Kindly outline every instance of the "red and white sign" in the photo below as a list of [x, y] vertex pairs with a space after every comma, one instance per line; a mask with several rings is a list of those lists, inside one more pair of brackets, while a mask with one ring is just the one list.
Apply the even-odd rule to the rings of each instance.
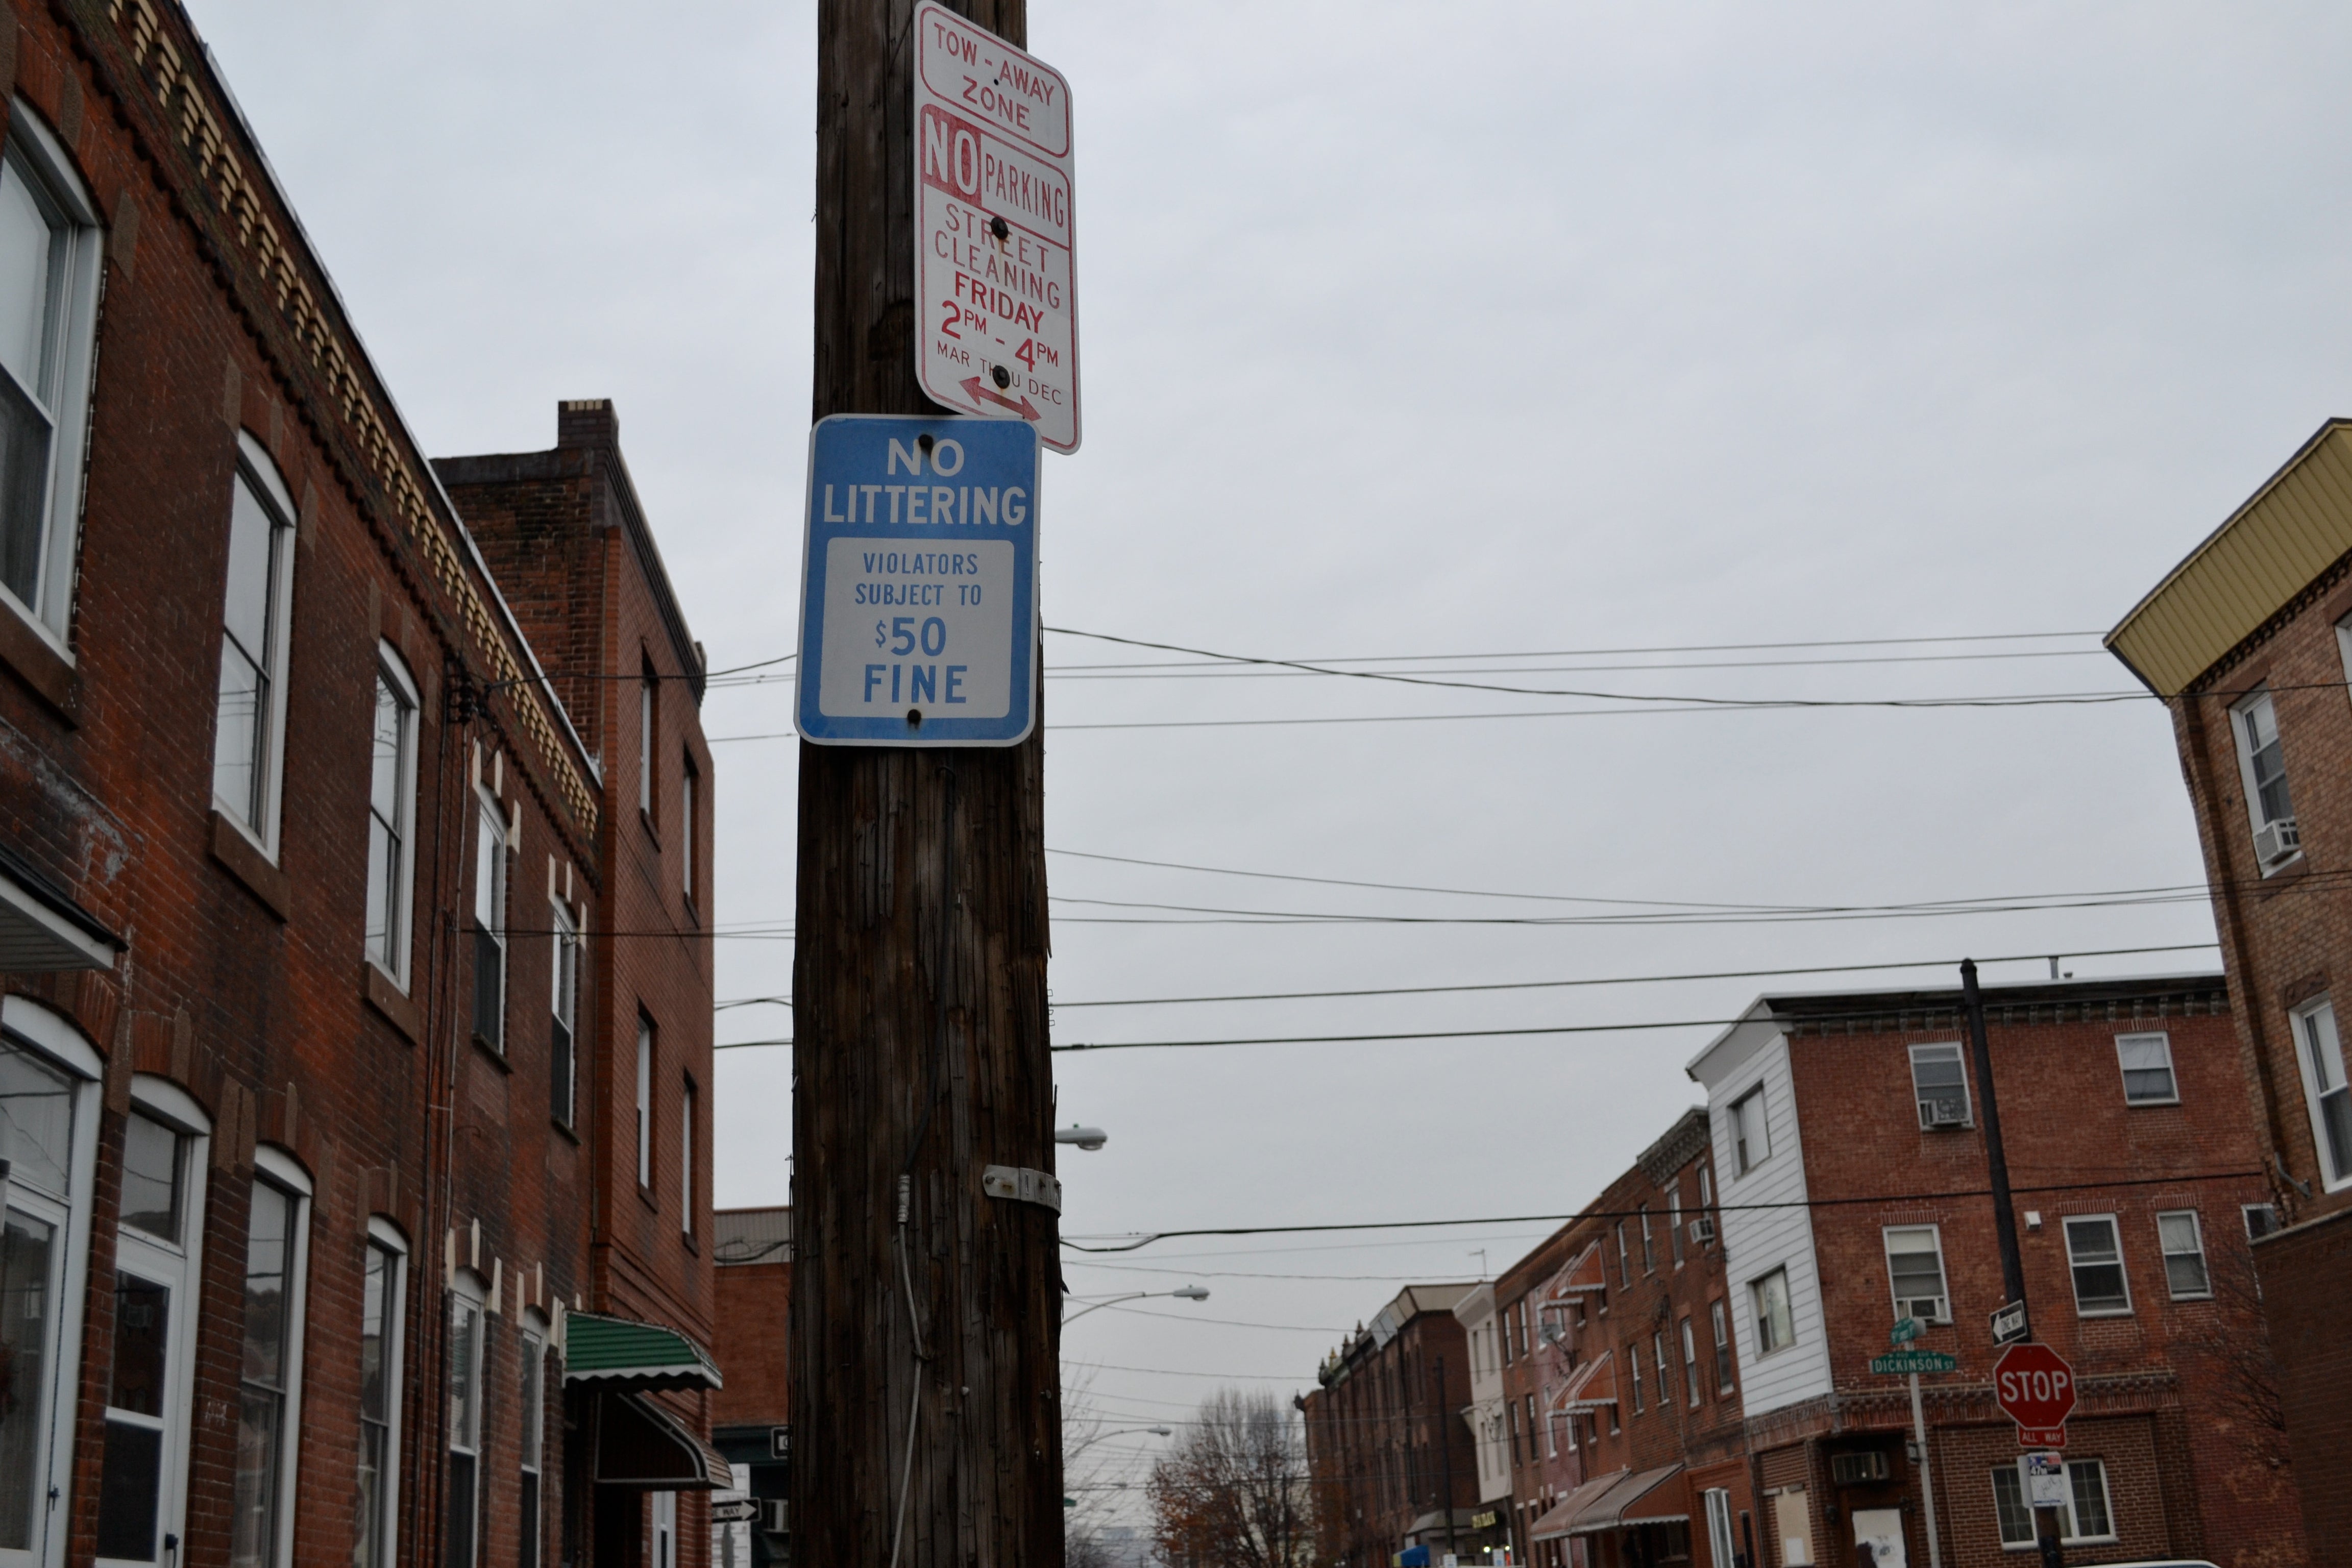
[[923, 0], [915, 13], [918, 66], [914, 109], [918, 329], [914, 338], [919, 384], [930, 398], [960, 413], [1031, 420], [1045, 446], [1067, 454], [1080, 441], [1069, 88], [1062, 75], [932, 0]]
[[2011, 1345], [1995, 1363], [1993, 1376], [1997, 1404], [2018, 1426], [2020, 1446], [2030, 1448], [2060, 1448], [2065, 1445], [2064, 1423], [2076, 1404], [2075, 1380], [2070, 1365], [2048, 1346], [2035, 1342]]

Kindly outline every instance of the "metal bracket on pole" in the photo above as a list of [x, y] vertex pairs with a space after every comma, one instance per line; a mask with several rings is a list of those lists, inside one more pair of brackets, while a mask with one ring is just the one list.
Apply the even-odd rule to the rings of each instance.
[[983, 1192], [989, 1197], [1035, 1204], [1059, 1215], [1062, 1210], [1062, 1188], [1058, 1179], [1049, 1173], [1026, 1168], [990, 1165], [984, 1167], [982, 1177]]

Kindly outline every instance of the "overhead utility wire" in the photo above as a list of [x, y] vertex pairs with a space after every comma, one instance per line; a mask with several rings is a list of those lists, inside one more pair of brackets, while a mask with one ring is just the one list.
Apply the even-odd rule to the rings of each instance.
[[[1912, 664], [2107, 657], [2105, 649], [2095, 647], [1950, 654], [1874, 655], [1848, 658], [1585, 664], [1507, 665], [1456, 667], [1448, 673], [1485, 675], [1868, 667]], [[1274, 679], [1321, 676], [1324, 670], [1238, 668], [1208, 661], [1173, 660], [1151, 663], [1045, 666], [1046, 678], [1068, 680], [1219, 679]], [[1526, 655], [1529, 658], [1566, 656]]]
[[1940, 918], [1969, 914], [2050, 911], [2090, 908], [2141, 907], [2208, 901], [2211, 894], [2202, 889], [2158, 895], [2137, 896], [2092, 896], [2063, 901], [2026, 901], [1943, 907], [1906, 906], [1715, 914], [1705, 911], [1544, 916], [1426, 916], [1263, 910], [1051, 895], [1049, 902], [1108, 908], [1159, 910], [1201, 917], [1186, 921], [1152, 917], [1063, 916], [1066, 923], [1189, 925], [1241, 924], [1271, 926], [1297, 925], [1494, 926], [1544, 928], [1679, 929], [1696, 926], [1814, 923], [1859, 920]]
[[[1061, 1246], [1083, 1253], [1125, 1253], [1160, 1240], [1196, 1237], [1315, 1234], [1346, 1231], [1438, 1228], [1496, 1224], [1565, 1224], [1581, 1220], [1635, 1218], [1646, 1211], [1640, 1209], [1612, 1210], [1592, 1207], [1569, 1213], [1452, 1219], [1333, 1223], [1260, 1226], [1208, 1227], [1062, 1238]], [[1913, 1205], [1994, 1196], [1990, 1188], [1902, 1194], [1885, 1194], [1741, 1204], [1711, 1204], [1692, 1212], [1716, 1213], [1806, 1210], [1875, 1205]], [[2267, 1178], [2268, 1172], [2259, 1167], [2249, 1170], [2178, 1173], [2137, 1178], [2011, 1186], [2012, 1194], [2098, 1191], [2212, 1181]], [[1082, 1247], [1080, 1241], [1119, 1239], [1126, 1244], [1113, 1247]]]
[[1538, 688], [1444, 679], [1432, 676], [1349, 669], [1302, 661], [1241, 655], [1068, 628], [1046, 627], [1050, 631], [1129, 646], [1225, 660], [1236, 664], [1295, 670], [1347, 679], [1515, 695], [1554, 696], [1617, 702], [1671, 704], [1725, 709], [1786, 708], [1926, 708], [2082, 705], [2156, 700], [2146, 690], [1949, 699], [1733, 699], [1653, 693], [1631, 693], [1561, 688]]

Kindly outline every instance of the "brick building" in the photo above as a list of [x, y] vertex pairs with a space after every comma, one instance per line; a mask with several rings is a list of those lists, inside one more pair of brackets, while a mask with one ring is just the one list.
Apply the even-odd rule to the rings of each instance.
[[716, 1308], [715, 1351], [729, 1382], [712, 1399], [712, 1442], [735, 1468], [736, 1489], [755, 1504], [754, 1518], [734, 1526], [714, 1526], [713, 1568], [764, 1568], [789, 1563], [788, 1492], [791, 1435], [790, 1311], [793, 1258], [792, 1211], [788, 1206], [715, 1211]]
[[1303, 1400], [1310, 1483], [1313, 1488], [1320, 1560], [1351, 1568], [1387, 1568], [1401, 1552], [1416, 1563], [1436, 1562], [1448, 1551], [1462, 1552], [1473, 1534], [1479, 1489], [1472, 1435], [1462, 1414], [1471, 1393], [1466, 1338], [1453, 1308], [1476, 1288], [1466, 1284], [1409, 1286], [1327, 1358], [1317, 1376], [1321, 1386]]
[[2284, 1224], [2253, 1247], [2284, 1393], [2284, 1416], [2315, 1562], [2352, 1564], [2352, 1351], [2337, 1315], [2352, 1287], [2352, 1095], [2333, 993], [2335, 969], [2352, 974], [2352, 911], [2342, 874], [2352, 851], [2352, 422], [2331, 420], [2135, 607], [2107, 637], [2108, 647], [2168, 705], [2200, 836], [2234, 1011], [2243, 1089], [2250, 1097], [2255, 1162], [2272, 1171], [2270, 1196]]
[[[410, 436], [185, 14], [157, 0], [68, 0], [14, 11], [0, 32], [9, 110], [0, 220], [0, 1157], [6, 1160], [0, 1274], [0, 1563], [701, 1563], [706, 1536], [678, 1527], [677, 1494], [713, 1485], [707, 1132], [709, 1009], [708, 767], [692, 711], [700, 660], [664, 619], [657, 561], [614, 567], [605, 622], [541, 611], [544, 577], [494, 571]], [[634, 728], [597, 672], [635, 635], [662, 693], [657, 765], [676, 803], [688, 758], [700, 770], [695, 853], [633, 848]], [[650, 1079], [636, 1065], [640, 1016], [666, 1032]]]
[[1545, 1239], [1499, 1274], [1494, 1288], [1501, 1351], [1505, 1426], [1508, 1439], [1512, 1502], [1509, 1519], [1509, 1543], [1518, 1563], [1533, 1562], [1531, 1532], [1534, 1524], [1582, 1479], [1578, 1456], [1561, 1446], [1563, 1435], [1547, 1421], [1544, 1403], [1557, 1382], [1550, 1346], [1540, 1335], [1539, 1306], [1581, 1248], [1573, 1222]]
[[[1958, 1373], [1922, 1380], [1941, 1561], [1951, 1568], [1988, 1568], [2032, 1545], [2033, 1520], [2020, 1500], [2015, 1431], [1992, 1402], [1988, 1316], [2004, 1299], [1979, 1116], [1981, 1099], [1956, 989], [1765, 996], [1693, 1061], [1691, 1074], [1706, 1087], [1747, 1436], [1760, 1496], [1758, 1568], [1929, 1561], [1921, 1471], [1906, 1449], [1913, 1421], [1904, 1382], [1868, 1371], [1902, 1315], [1925, 1324], [1920, 1346], [1958, 1356]], [[2035, 1332], [2074, 1364], [2081, 1402], [2069, 1426], [2066, 1549], [2069, 1563], [2196, 1556], [2242, 1568], [2305, 1560], [2294, 1484], [2264, 1406], [2277, 1398], [2259, 1363], [2262, 1326], [2247, 1237], [2270, 1223], [2269, 1191], [2221, 975], [1987, 986], [1988, 1032]]]
[[1546, 1387], [1538, 1400], [1549, 1447], [1562, 1447], [1576, 1461], [1574, 1481], [1530, 1531], [1535, 1563], [1567, 1568], [1571, 1549], [1583, 1568], [1625, 1568], [1688, 1563], [1731, 1568], [1745, 1551], [1753, 1503], [1722, 1253], [1715, 1240], [1708, 1114], [1695, 1108], [1661, 1136], [1570, 1230], [1570, 1258], [1536, 1303]]

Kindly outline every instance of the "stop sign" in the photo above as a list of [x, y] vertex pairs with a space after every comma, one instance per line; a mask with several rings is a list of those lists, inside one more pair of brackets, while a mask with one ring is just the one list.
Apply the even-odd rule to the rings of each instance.
[[2042, 1432], [2062, 1427], [2076, 1404], [2075, 1382], [2070, 1365], [2045, 1343], [2024, 1342], [2009, 1346], [1994, 1365], [1994, 1384], [1998, 1405], [2019, 1426]]

